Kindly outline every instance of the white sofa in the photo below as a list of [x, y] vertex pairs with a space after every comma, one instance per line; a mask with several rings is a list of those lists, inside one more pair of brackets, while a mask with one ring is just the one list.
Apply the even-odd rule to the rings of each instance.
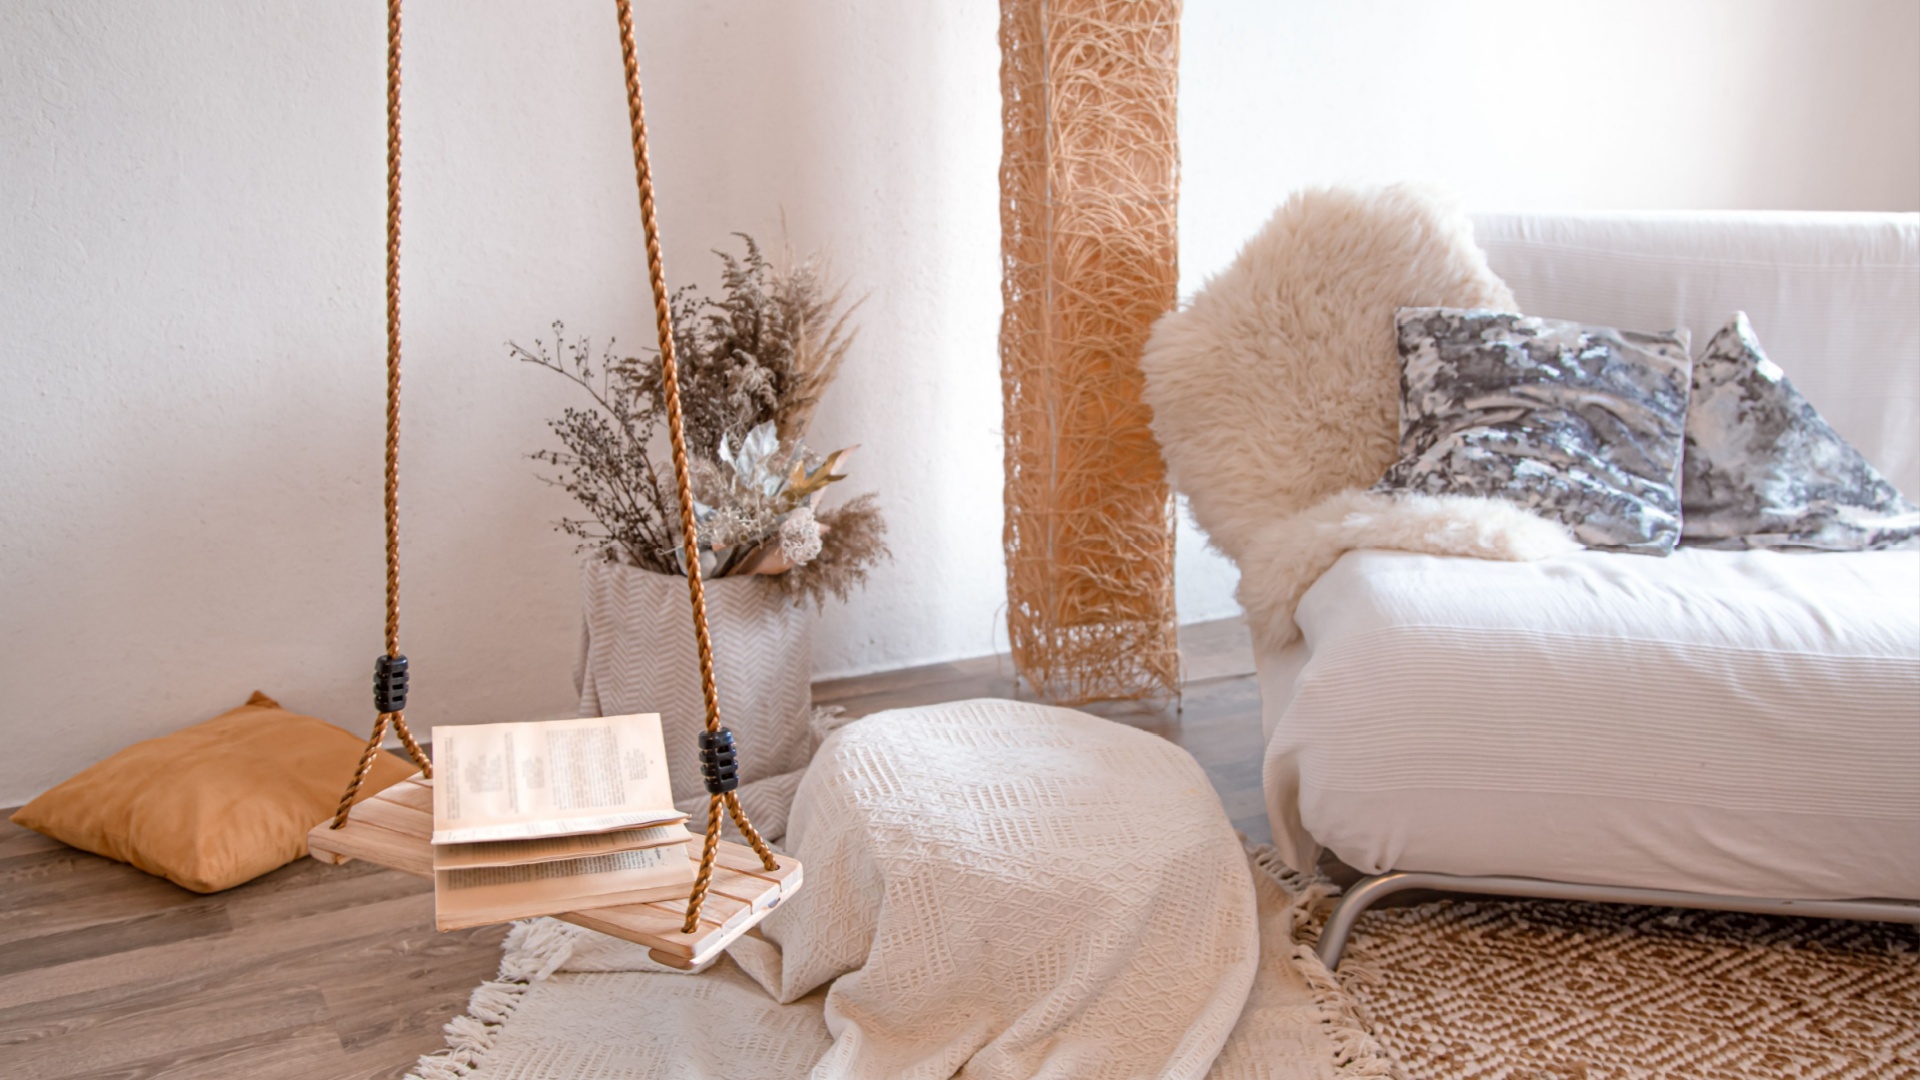
[[[1501, 563], [1372, 550], [1349, 552], [1309, 589], [1296, 612], [1302, 640], [1257, 655], [1267, 739], [1263, 778], [1277, 846], [1296, 869], [1311, 870], [1323, 847], [1373, 878], [1350, 892], [1322, 938], [1322, 958], [1334, 964], [1354, 918], [1379, 895], [1407, 886], [1919, 921], [1920, 873], [1920, 551], [1805, 554], [1682, 550], [1667, 559], [1589, 551], [1535, 563]], [[1910, 497], [1920, 496], [1920, 214], [1480, 214], [1475, 236], [1525, 313], [1635, 329], [1692, 328], [1697, 349], [1737, 310], [1746, 310], [1767, 351], [1826, 418]]]

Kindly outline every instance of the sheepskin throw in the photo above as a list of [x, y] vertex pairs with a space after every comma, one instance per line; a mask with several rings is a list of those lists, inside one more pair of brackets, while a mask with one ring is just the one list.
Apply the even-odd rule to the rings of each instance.
[[1400, 456], [1375, 489], [1502, 498], [1566, 525], [1588, 547], [1658, 555], [1670, 554], [1681, 533], [1680, 468], [1690, 386], [1689, 333], [1684, 329], [1661, 333], [1643, 333], [1488, 310], [1407, 307], [1397, 314], [1402, 371]]
[[1683, 543], [1705, 547], [1867, 550], [1904, 546], [1920, 536], [1920, 508], [1906, 498], [1848, 442], [1836, 432], [1766, 354], [1744, 312], [1740, 312], [1713, 337], [1692, 370], [1693, 401], [1686, 421], [1683, 499], [1685, 514]]
[[1159, 319], [1142, 360], [1153, 423], [1175, 487], [1187, 496], [1195, 520], [1242, 571], [1238, 594], [1258, 642], [1274, 648], [1298, 636], [1292, 613], [1304, 590], [1347, 549], [1376, 547], [1509, 560], [1527, 560], [1578, 549], [1564, 527], [1498, 500], [1464, 496], [1394, 496], [1366, 492], [1395, 460], [1399, 443], [1400, 369], [1394, 313], [1404, 306], [1515, 308], [1514, 299], [1473, 241], [1470, 220], [1452, 201], [1415, 186], [1397, 185], [1375, 189], [1312, 189], [1295, 194], [1187, 307]]
[[1507, 561], [1533, 561], [1582, 549], [1564, 524], [1538, 516], [1505, 499], [1458, 495], [1391, 494], [1349, 489], [1329, 496], [1303, 512], [1259, 527], [1240, 566], [1241, 578], [1237, 593], [1257, 645], [1268, 653], [1292, 642], [1300, 633], [1293, 614], [1306, 590], [1347, 551], [1368, 548]]
[[1395, 459], [1399, 435], [1399, 369], [1393, 313], [1408, 305], [1516, 309], [1514, 299], [1473, 241], [1470, 221], [1455, 204], [1420, 188], [1397, 184], [1383, 189], [1309, 189], [1290, 198], [1224, 271], [1212, 278], [1186, 308], [1161, 317], [1148, 341], [1142, 363], [1153, 424], [1175, 487], [1188, 496], [1194, 518], [1218, 548], [1243, 566], [1260, 528], [1306, 510], [1333, 492], [1373, 485]]

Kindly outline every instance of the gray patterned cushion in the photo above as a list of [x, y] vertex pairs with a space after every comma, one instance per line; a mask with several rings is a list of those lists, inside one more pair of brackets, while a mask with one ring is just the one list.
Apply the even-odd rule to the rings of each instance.
[[1714, 336], [1692, 370], [1692, 401], [1686, 425], [1683, 495], [1684, 518], [1683, 544], [1721, 548], [1798, 548], [1822, 550], [1865, 550], [1900, 546], [1920, 538], [1920, 508], [1900, 494], [1852, 445], [1835, 432], [1766, 355], [1742, 311]]
[[1374, 490], [1500, 497], [1565, 524], [1586, 546], [1661, 555], [1670, 554], [1681, 532], [1679, 481], [1689, 386], [1688, 332], [1636, 333], [1489, 310], [1403, 308], [1396, 315], [1402, 369], [1401, 455]]

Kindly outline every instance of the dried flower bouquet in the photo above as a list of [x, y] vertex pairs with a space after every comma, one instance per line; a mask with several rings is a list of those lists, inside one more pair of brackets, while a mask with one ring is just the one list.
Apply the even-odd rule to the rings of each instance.
[[[788, 595], [822, 604], [829, 594], [845, 601], [887, 553], [884, 519], [871, 492], [823, 510], [818, 503], [827, 486], [846, 477], [836, 472], [853, 447], [817, 456], [804, 443], [805, 428], [853, 343], [852, 306], [815, 259], [774, 267], [751, 237], [741, 234], [745, 255], [716, 252], [723, 263], [721, 295], [709, 300], [688, 286], [674, 293], [673, 304], [683, 420], [705, 576], [771, 575]], [[556, 528], [581, 540], [581, 550], [662, 574], [685, 574], [678, 508], [665, 436], [666, 417], [659, 357], [619, 358], [609, 344], [596, 362], [587, 339], [566, 339], [564, 325], [556, 321], [552, 346], [536, 338], [532, 349], [509, 343], [513, 358], [559, 373], [587, 392], [591, 407], [569, 407], [549, 424], [562, 446], [531, 455], [559, 470], [547, 479], [573, 495], [586, 516], [561, 519]]]

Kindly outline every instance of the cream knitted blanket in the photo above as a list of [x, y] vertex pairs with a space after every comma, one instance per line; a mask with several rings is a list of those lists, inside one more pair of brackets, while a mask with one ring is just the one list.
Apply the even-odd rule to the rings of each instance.
[[789, 822], [788, 847], [808, 865], [808, 885], [731, 954], [698, 977], [664, 973], [633, 946], [545, 920], [516, 927], [500, 980], [476, 992], [472, 1014], [450, 1025], [450, 1051], [423, 1061], [419, 1076], [522, 1080], [626, 1080], [639, 1077], [900, 1079], [1165, 1078], [1182, 1080], [1386, 1075], [1385, 1068], [1312, 955], [1292, 943], [1293, 900], [1271, 874], [1251, 868], [1202, 770], [1184, 750], [1138, 730], [1068, 710], [997, 700], [879, 713], [834, 732], [801, 782]]

